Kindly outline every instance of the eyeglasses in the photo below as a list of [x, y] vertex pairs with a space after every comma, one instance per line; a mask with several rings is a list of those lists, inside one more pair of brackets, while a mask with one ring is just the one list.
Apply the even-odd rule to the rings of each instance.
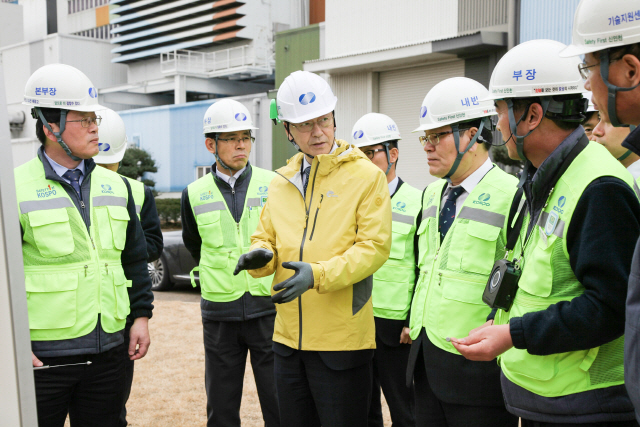
[[241, 142], [245, 143], [246, 144], [250, 142], [254, 143], [255, 139], [256, 138], [252, 137], [244, 136], [246, 137], [236, 138], [230, 138], [226, 139], [218, 138], [218, 141], [221, 141], [225, 143], [230, 143], [236, 145]]
[[578, 68], [579, 72], [583, 80], [588, 80], [589, 76], [590, 76], [591, 72], [590, 68], [600, 65], [600, 63], [597, 63], [592, 65], [588, 65], [584, 62], [580, 64], [579, 63]]
[[[429, 134], [425, 136], [421, 136], [420, 135], [419, 140], [423, 147], [427, 144], [427, 142], [433, 146], [437, 146], [440, 142], [440, 136], [449, 135], [447, 134], [451, 134], [455, 131], [451, 130], [453, 131], [448, 131], [444, 132]], [[468, 128], [464, 129], [460, 129], [458, 130], [459, 132], [468, 130]]]
[[316, 122], [320, 128], [330, 128], [333, 124], [333, 116], [331, 115], [329, 116], [321, 117], [316, 121], [312, 121], [296, 124], [291, 123], [289, 124], [298, 131], [302, 133], [309, 133], [314, 129]]
[[80, 122], [82, 127], [84, 128], [88, 128], [94, 123], [98, 126], [100, 126], [102, 118], [101, 116], [98, 116], [94, 118], [92, 117], [84, 117], [83, 119], [79, 120], [66, 120], [66, 123], [75, 122]]
[[380, 149], [367, 150], [362, 152], [371, 160], [372, 160], [375, 155], [375, 153], [382, 151], [385, 151], [385, 148], [378, 148]]

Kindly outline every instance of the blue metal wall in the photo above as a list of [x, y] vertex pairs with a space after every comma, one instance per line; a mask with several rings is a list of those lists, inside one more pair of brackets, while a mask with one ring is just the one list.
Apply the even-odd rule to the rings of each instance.
[[520, 25], [520, 43], [536, 39], [550, 39], [559, 41], [566, 44], [571, 43], [571, 33], [575, 11], [580, 0], [521, 0]]
[[189, 184], [195, 180], [195, 170], [197, 166], [210, 166], [214, 161], [213, 155], [206, 150], [202, 130], [202, 119], [207, 109], [214, 101], [200, 101], [185, 104], [146, 108], [122, 111], [118, 112], [124, 121], [129, 142], [133, 142], [135, 135], [140, 136], [140, 147], [149, 152], [156, 162], [159, 171], [148, 176], [156, 182], [156, 190], [160, 192], [180, 192]]

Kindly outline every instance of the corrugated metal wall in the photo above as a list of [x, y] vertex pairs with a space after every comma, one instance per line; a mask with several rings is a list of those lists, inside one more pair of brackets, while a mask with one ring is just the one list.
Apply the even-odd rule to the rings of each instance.
[[396, 122], [403, 138], [399, 145], [400, 159], [398, 163], [397, 172], [401, 178], [416, 188], [422, 189], [437, 179], [429, 175], [426, 156], [418, 139], [420, 134], [411, 132], [419, 125], [419, 113], [421, 104], [428, 91], [439, 82], [450, 77], [464, 76], [465, 68], [463, 60], [397, 70], [380, 73], [380, 90], [379, 94], [380, 112], [389, 116]]
[[391, 2], [387, 0], [326, 0], [326, 57], [331, 57], [380, 49], [457, 35], [458, 18], [457, 13], [457, 2], [436, 0], [395, 0]]
[[538, 39], [552, 39], [567, 44], [571, 43], [571, 34], [574, 16], [579, 0], [521, 0], [520, 17], [520, 43], [531, 40]]
[[368, 83], [368, 73], [350, 73], [352, 74], [332, 75], [330, 83], [334, 93], [338, 99], [336, 107], [336, 121], [337, 125], [336, 138], [345, 140], [351, 143], [351, 131], [356, 121], [366, 113], [371, 112], [367, 105]]
[[458, 0], [458, 32], [463, 32], [475, 30], [481, 28], [499, 25], [506, 24], [508, 20], [507, 7], [508, 9], [508, 0]]

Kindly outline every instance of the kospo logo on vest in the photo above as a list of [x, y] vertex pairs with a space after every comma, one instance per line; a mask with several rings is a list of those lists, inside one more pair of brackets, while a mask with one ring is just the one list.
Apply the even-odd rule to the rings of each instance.
[[562, 209], [566, 203], [566, 199], [567, 200], [565, 196], [561, 196], [558, 200], [557, 204], [553, 208], [553, 210], [561, 214], [564, 213], [563, 209]]
[[200, 193], [200, 200], [203, 201], [209, 200], [214, 198], [214, 196], [210, 190], [208, 192], [204, 192]]
[[51, 185], [48, 185], [48, 186], [42, 189], [37, 189], [36, 191], [38, 199], [39, 198], [44, 198], [48, 197], [52, 195], [56, 195], [56, 190], [55, 186]]
[[114, 194], [110, 185], [106, 184], [102, 184], [101, 186], [102, 190], [102, 193], [110, 194]]
[[268, 186], [260, 186], [258, 189], [258, 193], [259, 195], [263, 195], [268, 193]]
[[487, 203], [490, 198], [490, 194], [488, 193], [483, 193], [477, 198], [479, 199], [472, 202], [475, 204], [477, 204], [485, 206], [490, 206], [490, 203]]
[[394, 210], [398, 210], [404, 212], [406, 212], [405, 206], [406, 208], [406, 203], [399, 201], [393, 208]]

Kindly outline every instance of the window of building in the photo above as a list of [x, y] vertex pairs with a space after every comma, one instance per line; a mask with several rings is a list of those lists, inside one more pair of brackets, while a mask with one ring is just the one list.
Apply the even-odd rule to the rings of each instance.
[[211, 172], [211, 166], [197, 166], [196, 169], [196, 179], [198, 179], [202, 177]]

